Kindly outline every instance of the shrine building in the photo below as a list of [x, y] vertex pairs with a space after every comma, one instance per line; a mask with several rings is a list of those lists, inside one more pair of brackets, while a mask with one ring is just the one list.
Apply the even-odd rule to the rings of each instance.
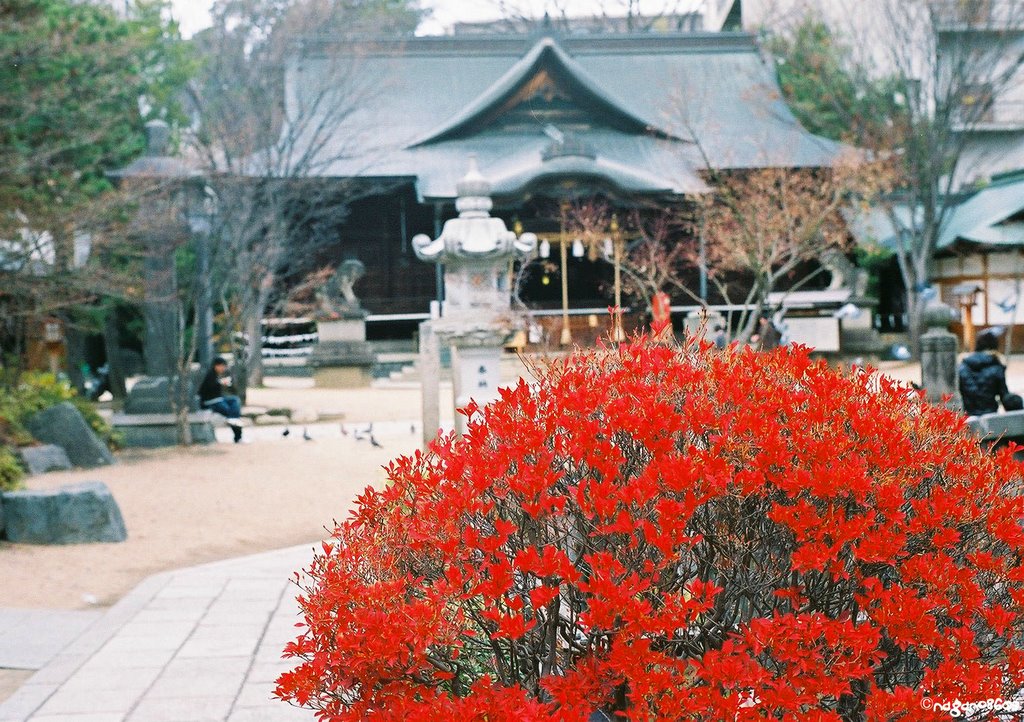
[[[413, 326], [444, 293], [437, 269], [416, 259], [410, 239], [420, 232], [436, 238], [444, 221], [455, 215], [456, 183], [466, 172], [472, 155], [491, 186], [495, 213], [513, 227], [557, 243], [563, 230], [559, 213], [567, 204], [597, 198], [621, 216], [633, 209], [665, 208], [707, 191], [706, 170], [740, 170], [770, 167], [819, 167], [829, 165], [842, 146], [804, 131], [783, 102], [770, 62], [762, 55], [752, 34], [678, 32], [668, 33], [569, 35], [464, 35], [356, 42], [311, 38], [298, 47], [286, 70], [285, 132], [297, 138], [295, 154], [310, 158], [308, 175], [359, 191], [343, 221], [315, 232], [330, 236], [317, 252], [322, 266], [357, 258], [367, 269], [356, 290], [367, 312], [371, 336], [375, 323]], [[560, 253], [557, 246], [523, 282], [521, 297], [538, 311], [560, 308], [561, 257], [565, 258], [572, 313], [607, 308], [611, 301], [609, 264], [592, 253]], [[314, 115], [343, 63], [346, 88], [332, 91], [351, 94], [353, 110], [334, 122]]]

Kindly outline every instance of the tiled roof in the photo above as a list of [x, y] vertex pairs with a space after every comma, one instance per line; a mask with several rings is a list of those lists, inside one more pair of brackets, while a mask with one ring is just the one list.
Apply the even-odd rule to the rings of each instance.
[[[359, 88], [353, 91], [355, 109], [318, 152], [315, 175], [340, 177], [377, 176], [414, 178], [420, 199], [454, 199], [456, 182], [470, 152], [478, 154], [481, 171], [510, 193], [545, 179], [579, 172], [630, 193], [690, 193], [705, 190], [697, 171], [704, 168], [799, 167], [828, 165], [843, 146], [802, 129], [782, 100], [772, 72], [749, 35], [728, 32], [526, 39], [522, 36], [423, 38], [348, 47], [347, 77], [359, 78]], [[571, 102], [581, 107], [593, 122], [572, 130], [593, 150], [593, 159], [544, 158], [552, 131], [544, 117], [512, 128], [499, 122], [512, 103], [530, 102], [522, 90], [543, 70]], [[306, 43], [304, 55], [290, 64], [290, 117], [323, 86], [338, 58], [325, 51], [328, 41]]]

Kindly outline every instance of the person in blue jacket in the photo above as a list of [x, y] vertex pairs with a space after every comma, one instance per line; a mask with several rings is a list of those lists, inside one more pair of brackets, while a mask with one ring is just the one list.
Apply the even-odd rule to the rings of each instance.
[[202, 408], [208, 409], [225, 417], [234, 434], [234, 442], [239, 443], [242, 439], [242, 426], [240, 420], [241, 405], [240, 400], [237, 396], [225, 394], [222, 379], [227, 370], [227, 361], [221, 357], [216, 357], [201, 382], [198, 391]]

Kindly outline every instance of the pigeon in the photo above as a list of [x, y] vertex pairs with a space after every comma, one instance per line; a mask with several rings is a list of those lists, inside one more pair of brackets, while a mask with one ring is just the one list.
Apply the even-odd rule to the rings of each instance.
[[370, 442], [372, 446], [378, 448], [382, 448], [382, 445], [377, 441], [375, 437], [371, 434], [369, 437]]
[[411, 424], [410, 429], [410, 433], [415, 434], [416, 432], [416, 428], [415, 424]]
[[282, 437], [288, 437], [290, 434], [290, 430], [289, 428], [285, 428], [282, 433]]
[[307, 441], [309, 441], [313, 440], [313, 437], [308, 433], [308, 429], [304, 427], [303, 430], [303, 439]]
[[912, 354], [909, 349], [905, 345], [895, 344], [891, 347], [891, 353], [894, 359], [901, 360], [909, 360]]

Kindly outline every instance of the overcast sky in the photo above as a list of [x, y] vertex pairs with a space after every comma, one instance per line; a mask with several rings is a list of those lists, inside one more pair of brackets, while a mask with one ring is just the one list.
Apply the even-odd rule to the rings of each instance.
[[[432, 11], [431, 18], [420, 27], [420, 34], [441, 34], [456, 21], [477, 21], [497, 18], [499, 14], [495, 8], [496, 4], [493, 0], [422, 0], [421, 5]], [[183, 34], [187, 37], [209, 25], [209, 8], [212, 0], [172, 0], [175, 16], [180, 22]], [[564, 5], [570, 14], [592, 14], [600, 11], [602, 6], [610, 12], [615, 3], [598, 0], [560, 0], [559, 6]], [[510, 0], [517, 7], [528, 8], [535, 15], [542, 16], [546, 5], [553, 5], [549, 0]], [[666, 0], [641, 1], [641, 10], [653, 13], [662, 12], [674, 4]], [[680, 8], [698, 6], [701, 0], [679, 0]]]

